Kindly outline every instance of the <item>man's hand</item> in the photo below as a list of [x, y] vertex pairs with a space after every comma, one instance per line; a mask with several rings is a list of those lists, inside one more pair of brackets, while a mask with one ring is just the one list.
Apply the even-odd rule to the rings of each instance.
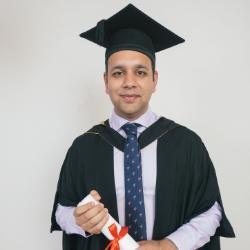
[[[96, 205], [91, 202], [90, 202], [83, 205], [75, 208], [74, 213], [75, 220], [77, 225], [78, 225], [85, 231], [86, 231], [91, 234], [98, 234], [102, 231], [101, 230], [108, 220], [108, 209], [103, 207], [105, 206], [101, 203], [100, 203]], [[99, 201], [101, 198], [97, 191], [93, 190], [90, 193], [93, 197], [95, 200]]]
[[163, 240], [156, 241], [152, 240], [146, 241], [140, 241], [137, 243], [141, 246], [137, 249], [140, 250], [178, 250], [178, 249], [173, 242], [167, 239], [163, 239]]

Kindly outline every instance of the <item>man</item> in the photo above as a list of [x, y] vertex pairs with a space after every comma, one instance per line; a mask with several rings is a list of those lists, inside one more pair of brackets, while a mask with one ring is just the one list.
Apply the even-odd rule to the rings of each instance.
[[[130, 4], [109, 19], [100, 21], [97, 26], [80, 35], [85, 38], [106, 47], [105, 61], [106, 69], [104, 76], [106, 91], [114, 105], [114, 109], [109, 119], [86, 132], [75, 139], [68, 151], [61, 170], [56, 193], [52, 215], [52, 223], [51, 230], [63, 230], [63, 249], [67, 250], [88, 249], [103, 249], [107, 243], [107, 239], [99, 232], [108, 220], [108, 212], [122, 225], [128, 226], [130, 235], [140, 244], [139, 250], [155, 250], [220, 249], [219, 236], [234, 237], [234, 232], [225, 215], [214, 168], [204, 144], [197, 134], [185, 127], [152, 112], [149, 106], [151, 95], [155, 92], [159, 73], [155, 69], [155, 53], [185, 41], [155, 21]], [[100, 203], [99, 205], [87, 204], [76, 208], [79, 202], [90, 192]]]

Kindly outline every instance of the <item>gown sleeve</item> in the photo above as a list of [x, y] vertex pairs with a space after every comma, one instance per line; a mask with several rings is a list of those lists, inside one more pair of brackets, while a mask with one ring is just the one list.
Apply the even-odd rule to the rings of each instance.
[[206, 211], [213, 206], [216, 201], [220, 204], [222, 211], [222, 218], [220, 222], [220, 226], [216, 230], [215, 236], [231, 237], [235, 237], [234, 231], [225, 213], [216, 174], [215, 169], [211, 160], [208, 152], [202, 140], [198, 137], [192, 144], [191, 148], [190, 157], [190, 170], [192, 173], [192, 178], [190, 192], [189, 191], [190, 196], [189, 203], [187, 207], [186, 222], [187, 222], [198, 215]]
[[52, 213], [51, 218], [51, 225], [50, 232], [52, 232], [56, 230], [62, 230], [58, 224], [57, 225], [55, 214], [57, 208], [57, 204], [59, 203], [64, 206], [73, 206], [73, 207], [77, 206], [78, 202], [76, 195], [75, 179], [76, 171], [74, 170], [78, 162], [77, 150], [73, 142], [69, 149], [68, 150], [66, 156], [64, 160], [61, 168], [57, 185], [54, 201]]

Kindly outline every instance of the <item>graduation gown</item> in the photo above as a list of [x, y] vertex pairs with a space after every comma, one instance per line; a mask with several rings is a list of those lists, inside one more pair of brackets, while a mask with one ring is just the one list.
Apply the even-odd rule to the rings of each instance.
[[[157, 175], [155, 195], [155, 217], [153, 229], [153, 240], [159, 240], [169, 235], [191, 219], [209, 209], [217, 201], [222, 208], [222, 219], [216, 233], [205, 246], [201, 247], [202, 250], [220, 250], [219, 236], [228, 237], [235, 237], [234, 232], [232, 227], [225, 214], [218, 185], [214, 167], [207, 151], [200, 137], [193, 131], [168, 119], [162, 117], [145, 130], [144, 130], [138, 138], [140, 149], [144, 148], [155, 140], [157, 140]], [[67, 153], [61, 169], [57, 187], [51, 219], [51, 232], [55, 230], [61, 230], [60, 226], [56, 223], [55, 214], [57, 203], [66, 206], [75, 206], [93, 189], [97, 190], [102, 198], [102, 201], [109, 210], [109, 213], [119, 222], [118, 216], [114, 176], [113, 151], [113, 146], [123, 151], [125, 142], [125, 138], [109, 126], [108, 119], [103, 123], [95, 126], [85, 133], [79, 136], [74, 140]], [[63, 250], [99, 250], [104, 249], [108, 242], [104, 235], [100, 234], [91, 236], [86, 238], [76, 234], [67, 234], [63, 231]]]

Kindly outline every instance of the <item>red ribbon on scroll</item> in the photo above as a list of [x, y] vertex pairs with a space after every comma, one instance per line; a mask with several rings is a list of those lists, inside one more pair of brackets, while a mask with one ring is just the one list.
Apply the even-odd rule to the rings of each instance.
[[118, 241], [125, 236], [128, 232], [128, 227], [122, 227], [118, 235], [117, 228], [117, 227], [115, 223], [113, 223], [113, 224], [109, 226], [109, 230], [112, 235], [114, 238], [107, 246], [105, 249], [106, 250], [110, 249], [111, 250], [120, 250], [120, 247]]

